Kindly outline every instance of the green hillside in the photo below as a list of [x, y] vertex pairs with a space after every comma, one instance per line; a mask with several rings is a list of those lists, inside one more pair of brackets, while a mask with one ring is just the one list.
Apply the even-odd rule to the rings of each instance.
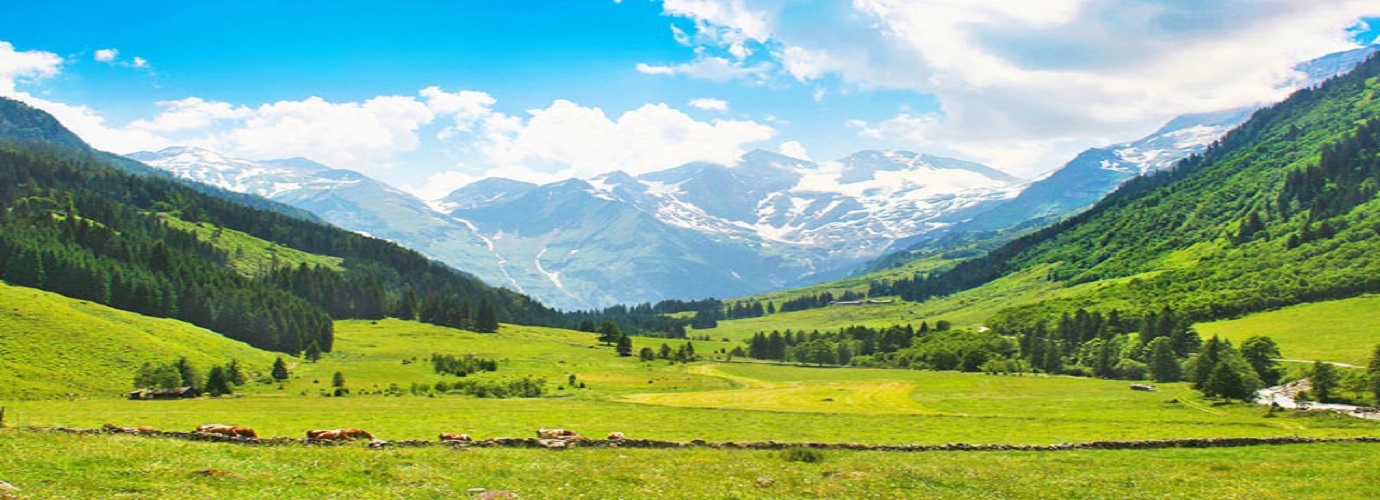
[[1368, 258], [1380, 249], [1380, 204], [1375, 197], [1380, 171], [1376, 166], [1379, 104], [1373, 97], [1380, 89], [1380, 60], [1374, 59], [1316, 89], [1302, 90], [1283, 103], [1258, 111], [1252, 119], [1214, 144], [1201, 156], [1190, 157], [1170, 171], [1134, 180], [1083, 214], [1018, 240], [939, 275], [894, 283], [893, 291], [908, 298], [921, 299], [977, 287], [1007, 273], [1042, 266], [1054, 266], [1047, 277], [1065, 285], [1134, 278], [1121, 284], [1044, 305], [1035, 313], [1048, 319], [1077, 308], [1100, 309], [1123, 306], [1135, 314], [1170, 307], [1195, 319], [1221, 318], [1297, 303], [1345, 297], [1380, 289], [1380, 260]]
[[1237, 343], [1250, 337], [1260, 335], [1271, 337], [1280, 345], [1282, 356], [1287, 359], [1306, 360], [1321, 360], [1365, 366], [1373, 354], [1375, 345], [1380, 344], [1380, 305], [1380, 296], [1368, 295], [1341, 300], [1301, 304], [1233, 319], [1200, 323], [1195, 326], [1203, 335], [1218, 335]]
[[271, 354], [180, 321], [147, 317], [82, 300], [71, 299], [50, 292], [0, 283], [0, 355], [4, 368], [0, 373], [0, 400], [63, 397], [118, 397], [131, 389], [134, 372], [145, 362], [166, 363], [184, 356], [203, 370], [236, 359], [245, 366], [267, 370], [274, 358]]

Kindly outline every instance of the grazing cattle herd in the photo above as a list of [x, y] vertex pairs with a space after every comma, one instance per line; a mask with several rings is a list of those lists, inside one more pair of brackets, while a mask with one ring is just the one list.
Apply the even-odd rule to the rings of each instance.
[[[356, 428], [318, 429], [307, 430], [305, 434], [307, 441], [346, 442], [358, 440], [368, 440], [373, 444], [388, 444], [379, 440], [370, 432]], [[258, 432], [248, 427], [224, 424], [204, 424], [196, 427], [194, 434], [210, 437], [233, 438], [259, 438]], [[539, 428], [537, 432], [539, 446], [550, 448], [565, 448], [570, 441], [589, 441], [573, 430], [556, 428]], [[135, 434], [159, 434], [158, 430], [148, 426], [132, 427], [123, 427], [107, 423], [103, 429], [108, 432]], [[469, 434], [443, 432], [438, 435], [439, 441], [447, 443], [473, 443], [473, 439]], [[610, 432], [607, 441], [623, 441], [627, 439], [623, 432]]]

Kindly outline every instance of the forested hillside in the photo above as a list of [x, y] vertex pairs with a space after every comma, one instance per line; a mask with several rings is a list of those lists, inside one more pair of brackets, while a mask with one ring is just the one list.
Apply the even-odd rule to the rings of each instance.
[[1170, 308], [1189, 320], [1221, 318], [1303, 302], [1345, 297], [1380, 289], [1380, 202], [1375, 201], [1380, 175], [1380, 103], [1374, 99], [1380, 88], [1380, 59], [1372, 58], [1354, 71], [1315, 88], [1300, 91], [1284, 102], [1262, 110], [1200, 155], [1188, 158], [1169, 171], [1133, 180], [1083, 214], [1020, 239], [948, 271], [890, 283], [890, 291], [914, 301], [976, 287], [1006, 274], [1045, 265], [1054, 266], [1047, 279], [1067, 285], [1096, 282], [1105, 284], [1079, 296], [1041, 303], [1000, 315], [999, 320], [1052, 322], [1079, 308], [1108, 311], [1118, 309], [1134, 318]]
[[[199, 190], [159, 176], [134, 174], [116, 167], [106, 154], [73, 147], [68, 141], [42, 142], [4, 138], [0, 140], [0, 278], [11, 284], [39, 288], [147, 315], [182, 319], [260, 348], [296, 354], [314, 343], [327, 352], [333, 343], [331, 319], [395, 316], [478, 330], [495, 330], [499, 321], [551, 325], [562, 323], [564, 316], [524, 296], [487, 285], [394, 244], [273, 211], [254, 208], [203, 193]], [[168, 216], [238, 231], [284, 247], [342, 259], [343, 270], [315, 266], [279, 267], [257, 275], [234, 271], [226, 252], [199, 238], [194, 230], [175, 228], [163, 219]], [[40, 112], [21, 105], [6, 107], [5, 123], [37, 123], [43, 121], [23, 114]], [[45, 140], [56, 135], [49, 133], [21, 138]], [[35, 127], [10, 127], [17, 130], [31, 130]]]

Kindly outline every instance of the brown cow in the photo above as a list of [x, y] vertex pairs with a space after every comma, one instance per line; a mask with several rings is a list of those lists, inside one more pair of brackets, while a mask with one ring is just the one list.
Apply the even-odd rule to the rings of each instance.
[[451, 433], [439, 433], [439, 439], [443, 441], [454, 441], [471, 442], [472, 438], [467, 434], [459, 433], [461, 434]]
[[338, 441], [352, 441], [358, 438], [374, 440], [374, 436], [366, 431], [358, 429], [335, 429], [333, 430], [308, 430], [306, 434], [308, 438], [312, 439]]
[[223, 424], [205, 424], [197, 427], [195, 432], [202, 433], [220, 434], [230, 436], [235, 436], [234, 429], [235, 426]]
[[565, 429], [554, 429], [542, 428], [537, 430], [537, 437], [543, 439], [583, 440], [583, 438], [574, 431]]
[[626, 438], [625, 434], [620, 431], [616, 431], [610, 433], [607, 438], [609, 440], [625, 440]]
[[351, 429], [345, 429], [341, 431], [344, 436], [353, 439], [364, 439], [375, 440], [374, 436], [369, 432], [359, 429], [349, 428]]
[[230, 437], [235, 437], [258, 438], [257, 433], [251, 428], [240, 426], [236, 426], [221, 424], [205, 424], [197, 427], [197, 432], [201, 432], [214, 434], [218, 434]]

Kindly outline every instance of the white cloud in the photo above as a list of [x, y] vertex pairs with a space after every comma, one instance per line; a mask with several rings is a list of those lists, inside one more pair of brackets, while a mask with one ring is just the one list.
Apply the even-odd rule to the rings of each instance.
[[101, 62], [113, 62], [116, 58], [119, 50], [111, 48], [112, 49], [100, 49], [95, 51], [94, 56], [94, 60]]
[[253, 111], [243, 106], [237, 106], [224, 102], [206, 101], [195, 96], [175, 101], [162, 101], [155, 103], [167, 110], [150, 120], [137, 120], [129, 124], [128, 128], [141, 130], [161, 132], [173, 132], [202, 129], [226, 120], [237, 120], [247, 118], [253, 115]]
[[691, 106], [702, 110], [711, 111], [726, 112], [729, 108], [729, 103], [725, 100], [710, 98], [699, 98], [691, 100], [688, 104]]
[[635, 68], [641, 73], [653, 75], [683, 75], [701, 79], [722, 82], [738, 79], [753, 81], [763, 81], [767, 78], [775, 66], [770, 63], [747, 64], [741, 61], [734, 61], [726, 58], [709, 55], [700, 52], [692, 62], [670, 65], [654, 65], [643, 63], [638, 63]]
[[120, 153], [130, 153], [143, 150], [157, 150], [173, 144], [168, 140], [150, 131], [108, 126], [104, 117], [95, 110], [86, 106], [66, 104], [47, 100], [24, 93], [18, 93], [10, 96], [51, 114], [65, 127], [96, 149]]
[[585, 178], [613, 170], [622, 170], [633, 175], [663, 169], [693, 161], [711, 161], [730, 164], [745, 152], [745, 146], [771, 138], [776, 132], [774, 128], [751, 121], [724, 120], [698, 121], [664, 104], [647, 104], [612, 118], [599, 108], [584, 107], [566, 100], [556, 100], [549, 108], [530, 110], [526, 120], [511, 117], [487, 121], [479, 139], [479, 147], [488, 161], [500, 169], [489, 174], [538, 182], [572, 177]]
[[437, 200], [446, 196], [455, 190], [484, 178], [457, 171], [450, 170], [433, 174], [428, 177], [420, 186], [405, 184], [399, 187], [423, 200]]
[[663, 7], [668, 14], [692, 18], [712, 26], [727, 30], [746, 38], [760, 42], [766, 41], [771, 35], [770, 11], [749, 7], [746, 0], [664, 0]]
[[705, 0], [694, 2], [667, 2], [664, 12], [694, 19], [698, 32], [686, 36], [701, 43], [696, 54], [727, 49], [732, 42], [719, 36], [721, 32], [755, 34], [777, 64], [773, 71], [803, 83], [818, 82], [827, 75], [837, 76], [845, 88], [906, 90], [935, 96], [943, 112], [919, 121], [906, 114], [861, 129], [871, 135], [923, 139], [916, 147], [962, 144], [1003, 157], [1012, 143], [1029, 145], [1032, 157], [1077, 142], [1105, 143], [1143, 135], [1175, 115], [1232, 108], [1277, 100], [1289, 92], [1282, 85], [1293, 80], [1292, 64], [1353, 46], [1345, 29], [1362, 17], [1380, 14], [1380, 6], [1373, 1], [1217, 0], [1134, 2], [1123, 0], [988, 0], [854, 0], [850, 3], [784, 3], [780, 0]]
[[55, 54], [41, 51], [16, 51], [13, 45], [7, 42], [0, 41], [0, 95], [12, 96], [17, 92], [16, 88], [19, 83], [25, 81], [34, 81], [58, 75], [63, 59]]
[[778, 150], [780, 154], [794, 158], [810, 161], [811, 160], [805, 147], [798, 141], [787, 141], [779, 145]]
[[147, 60], [141, 57], [136, 56], [132, 60], [132, 66], [138, 68], [147, 68], [148, 64]]
[[453, 116], [454, 123], [440, 133], [440, 138], [446, 138], [458, 132], [467, 132], [477, 123], [494, 113], [492, 107], [497, 101], [489, 93], [467, 90], [463, 90], [452, 93], [443, 92], [439, 87], [433, 86], [421, 90], [419, 94], [425, 99], [427, 107], [439, 115]]

